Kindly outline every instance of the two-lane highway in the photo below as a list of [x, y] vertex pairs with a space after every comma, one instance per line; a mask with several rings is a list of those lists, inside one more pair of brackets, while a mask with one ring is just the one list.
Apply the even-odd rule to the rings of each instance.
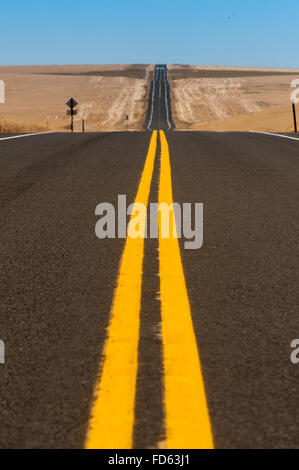
[[[251, 133], [165, 132], [156, 131], [136, 133], [46, 134], [0, 140], [0, 257], [1, 261], [0, 298], [0, 337], [6, 344], [6, 364], [0, 366], [0, 448], [295, 448], [299, 441], [299, 367], [291, 363], [291, 341], [298, 337], [299, 205], [299, 140], [293, 137]], [[185, 250], [184, 239], [162, 238], [161, 220], [158, 238], [97, 239], [95, 209], [101, 202], [110, 203], [117, 209], [119, 195], [127, 195], [127, 204], [173, 203], [204, 203], [204, 246], [198, 250]], [[165, 77], [163, 69], [155, 71], [160, 90]]]

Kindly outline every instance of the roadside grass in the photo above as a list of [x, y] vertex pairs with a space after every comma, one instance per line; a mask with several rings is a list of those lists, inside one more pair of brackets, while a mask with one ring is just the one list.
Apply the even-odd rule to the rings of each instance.
[[11, 121], [5, 120], [0, 120], [0, 133], [6, 133], [4, 134], [15, 133], [40, 132], [48, 130], [45, 127], [33, 124], [19, 124]]

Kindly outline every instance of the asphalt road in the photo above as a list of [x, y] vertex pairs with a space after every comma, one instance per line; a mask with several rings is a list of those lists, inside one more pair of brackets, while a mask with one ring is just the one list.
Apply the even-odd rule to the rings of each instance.
[[[292, 135], [275, 135], [252, 133], [162, 132], [174, 129], [166, 65], [156, 65], [149, 97], [146, 129], [161, 132], [82, 134], [0, 135], [0, 206], [1, 312], [0, 335], [6, 346], [6, 363], [0, 366], [0, 448], [297, 448], [299, 444], [298, 380], [299, 366], [292, 365], [290, 344], [298, 335], [298, 218], [299, 141]], [[186, 250], [184, 239], [163, 238], [160, 220], [160, 237], [143, 239], [98, 239], [95, 234], [95, 208], [100, 203], [110, 203], [117, 209], [118, 195], [127, 195], [127, 204], [140, 203], [204, 203], [204, 243], [202, 249]]]
[[83, 447], [90, 409], [90, 404], [106, 331], [124, 240], [99, 241], [95, 236], [95, 207], [102, 202], [117, 203], [117, 194], [126, 194], [129, 203], [134, 201], [138, 180], [143, 167], [149, 136], [143, 133], [67, 135], [50, 134], [0, 142], [1, 272], [1, 336], [6, 346], [6, 364], [0, 368], [1, 410], [0, 447], [20, 448], [61, 447]]
[[[117, 195], [126, 194], [128, 203], [134, 202], [151, 136], [149, 132], [138, 133], [74, 134], [52, 134], [0, 141], [0, 203], [1, 313], [0, 336], [6, 344], [6, 364], [0, 366], [0, 448], [82, 448], [85, 444], [92, 409], [94, 388], [99, 373], [125, 239], [98, 240], [95, 236], [95, 206], [103, 201], [117, 205]], [[243, 133], [221, 133], [174, 132], [165, 134], [169, 145], [174, 202], [202, 202], [204, 206], [204, 246], [199, 250], [184, 250], [184, 239], [180, 242], [182, 261], [201, 366], [215, 448], [297, 448], [299, 444], [299, 367], [290, 362], [290, 342], [298, 337], [299, 325], [298, 306], [299, 142], [275, 136]], [[163, 446], [166, 438], [164, 377], [158, 249], [160, 241], [147, 239], [144, 248], [138, 365], [132, 446], [139, 448]], [[149, 203], [158, 201], [161, 144], [158, 140]]]
[[204, 203], [204, 247], [198, 251], [181, 250], [196, 334], [198, 342], [215, 444], [219, 448], [299, 448], [299, 421], [298, 402], [299, 368], [290, 362], [290, 342], [298, 336], [299, 326], [298, 312], [299, 294], [298, 288], [299, 256], [298, 238], [299, 222], [299, 162], [298, 158], [299, 142], [272, 136], [251, 134], [175, 133], [169, 136], [173, 175], [174, 197], [176, 201], [199, 201]]
[[145, 129], [150, 130], [158, 129], [170, 131], [176, 127], [172, 119], [171, 100], [169, 83], [167, 79], [167, 65], [156, 65], [154, 73], [154, 79], [151, 83], [151, 86], [149, 96], [148, 109], [146, 118]]

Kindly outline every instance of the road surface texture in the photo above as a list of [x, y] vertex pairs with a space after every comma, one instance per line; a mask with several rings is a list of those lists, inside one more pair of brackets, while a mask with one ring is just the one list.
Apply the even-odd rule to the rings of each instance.
[[[299, 140], [284, 136], [249, 133], [167, 132], [154, 130], [136, 133], [46, 134], [0, 140], [0, 179], [1, 337], [6, 347], [6, 363], [0, 366], [0, 448], [297, 448], [299, 444], [299, 365], [292, 364], [290, 343], [298, 337], [299, 325], [298, 307]], [[95, 234], [96, 206], [104, 201], [117, 207], [119, 195], [127, 195], [127, 203], [204, 203], [204, 244], [200, 250], [186, 250], [183, 239], [161, 237], [153, 238], [98, 239]]]

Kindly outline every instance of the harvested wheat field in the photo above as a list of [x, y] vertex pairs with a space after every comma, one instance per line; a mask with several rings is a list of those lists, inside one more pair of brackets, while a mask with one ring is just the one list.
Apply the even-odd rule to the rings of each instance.
[[292, 81], [299, 78], [299, 69], [244, 68], [239, 67], [187, 66], [169, 65], [168, 78], [171, 86], [173, 109], [173, 117], [178, 130], [247, 131], [251, 130], [266, 131], [293, 131], [293, 120], [290, 100], [290, 96], [294, 89], [290, 87]]
[[87, 131], [141, 130], [143, 126], [147, 100], [148, 87], [153, 66], [139, 65], [88, 65], [84, 66], [38, 66], [0, 67], [0, 78], [5, 82], [6, 92], [6, 103], [0, 105], [0, 132], [57, 131], [64, 131], [70, 128], [70, 118], [66, 116], [66, 103], [72, 96], [80, 104], [77, 106], [78, 114], [75, 118], [75, 130], [81, 130], [82, 119], [85, 119], [85, 127]]
[[[75, 131], [80, 131], [83, 118], [86, 131], [109, 131], [142, 130], [145, 120], [150, 81], [153, 77], [154, 65], [70, 65], [66, 66], [36, 66], [0, 67], [0, 79], [4, 80], [6, 88], [6, 103], [0, 105], [0, 132], [67, 131], [70, 126], [70, 118], [66, 116], [66, 101], [73, 96], [79, 104], [77, 108], [78, 114], [75, 118]], [[168, 77], [171, 89], [173, 116], [177, 130], [246, 131], [250, 130], [269, 131], [292, 131], [293, 127], [290, 99], [292, 81], [299, 78], [299, 69], [283, 69], [201, 66], [191, 66], [169, 65], [168, 70]]]

